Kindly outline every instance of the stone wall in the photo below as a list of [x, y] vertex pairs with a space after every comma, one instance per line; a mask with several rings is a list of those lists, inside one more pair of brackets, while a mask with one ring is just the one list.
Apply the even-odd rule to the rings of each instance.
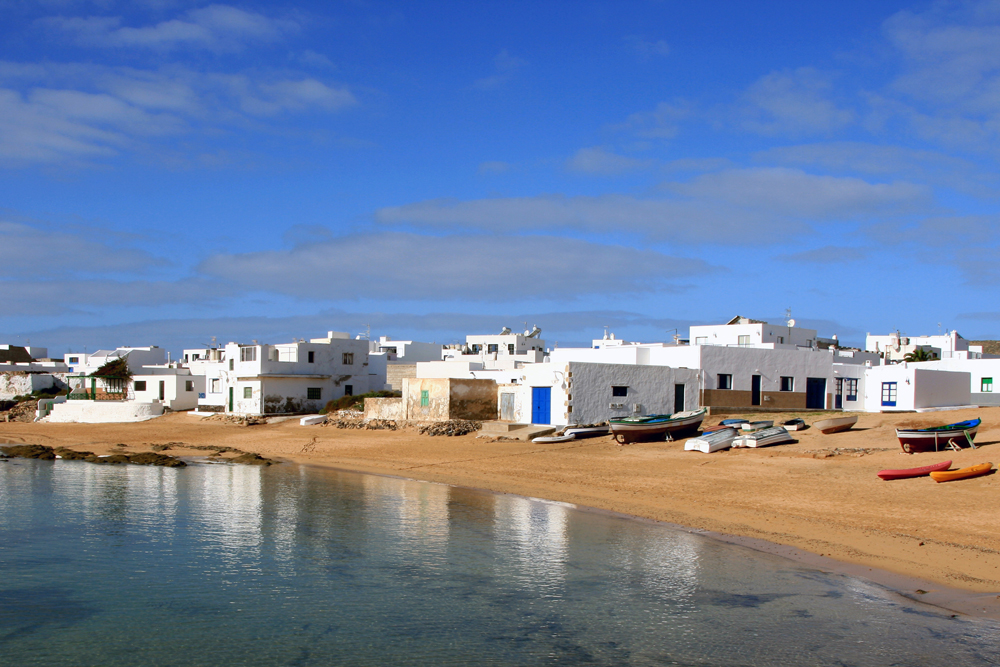
[[35, 391], [64, 387], [66, 384], [51, 374], [41, 373], [27, 373], [14, 371], [0, 373], [0, 400], [10, 400], [19, 395], [28, 395]]
[[448, 412], [448, 419], [483, 420], [494, 420], [498, 418], [498, 387], [495, 381], [491, 380], [465, 379], [451, 379]]
[[113, 423], [145, 421], [163, 415], [163, 405], [158, 403], [145, 403], [130, 401], [96, 401], [74, 400], [52, 406], [52, 411], [44, 421], [56, 423]]
[[408, 378], [417, 378], [416, 364], [388, 364], [386, 370], [386, 383], [390, 385], [393, 390], [401, 391], [403, 387], [403, 379]]

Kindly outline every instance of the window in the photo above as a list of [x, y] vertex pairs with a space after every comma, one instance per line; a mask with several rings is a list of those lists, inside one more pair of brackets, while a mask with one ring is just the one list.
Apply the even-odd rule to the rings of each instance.
[[314, 363], [314, 351], [308, 351], [307, 358], [308, 363]]
[[307, 389], [307, 399], [312, 400], [321, 400], [322, 396], [322, 388], [318, 387], [311, 387]]
[[194, 391], [194, 383], [192, 380], [188, 380], [186, 381], [185, 382], [185, 391], [190, 392]]
[[248, 386], [244, 388], [244, 398], [247, 399], [251, 399], [252, 397], [252, 387]]
[[612, 396], [617, 397], [623, 397], [628, 395], [628, 386], [612, 386]]
[[750, 346], [750, 335], [738, 335], [738, 346]]
[[897, 382], [882, 382], [881, 403], [882, 406], [896, 406], [897, 402]]
[[512, 355], [515, 354], [515, 346], [513, 343], [509, 343], [507, 347], [508, 347], [508, 354]]
[[232, 371], [234, 370], [234, 359], [230, 359], [229, 362], [229, 370]]
[[780, 336], [778, 336], [777, 339], [777, 343], [779, 344], [783, 344], [784, 342], [784, 337]]
[[146, 387], [147, 383], [146, 381], [134, 381], [134, 390], [138, 392], [141, 391], [146, 391]]
[[719, 374], [717, 381], [717, 388], [719, 389], [732, 390], [732, 374]]
[[73, 364], [79, 363], [79, 357], [74, 356], [70, 356], [72, 357], [69, 357], [68, 363]]
[[851, 401], [857, 401], [858, 383], [858, 379], [849, 378], [845, 379], [846, 391], [846, 400]]
[[257, 346], [245, 346], [240, 348], [241, 358], [241, 362], [252, 362], [257, 360]]
[[780, 391], [785, 392], [790, 392], [794, 391], [794, 377], [781, 376], [780, 379]]
[[498, 351], [498, 344], [488, 344], [487, 352], [490, 353], [497, 353]]
[[988, 378], [982, 378], [981, 383], [981, 392], [986, 393], [992, 392], [992, 378], [990, 377]]
[[342, 354], [342, 360], [344, 365], [353, 365], [354, 361], [354, 354], [350, 352], [346, 352]]
[[354, 395], [353, 394], [353, 385], [344, 385], [345, 393], [345, 395], [350, 396]]
[[429, 390], [421, 390], [420, 403], [421, 407], [429, 407]]
[[212, 378], [210, 386], [211, 388], [211, 393], [220, 393], [221, 389], [220, 388], [220, 378]]
[[695, 345], [706, 345], [707, 343], [707, 337], [696, 337], [695, 340]]

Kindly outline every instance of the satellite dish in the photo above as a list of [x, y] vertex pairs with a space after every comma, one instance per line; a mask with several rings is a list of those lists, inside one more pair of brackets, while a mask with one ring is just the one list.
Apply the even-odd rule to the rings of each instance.
[[794, 327], [796, 323], [797, 322], [793, 319], [789, 319], [787, 322], [787, 326], [790, 327]]

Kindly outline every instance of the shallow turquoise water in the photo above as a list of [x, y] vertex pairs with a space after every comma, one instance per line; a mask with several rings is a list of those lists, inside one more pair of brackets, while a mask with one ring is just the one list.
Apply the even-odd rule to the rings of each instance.
[[16, 460], [0, 464], [0, 665], [860, 665], [996, 665], [1000, 659], [1000, 629], [995, 623], [965, 619], [906, 601], [862, 580], [818, 572], [781, 559], [663, 526], [575, 510], [571, 506], [395, 479], [284, 466], [197, 465], [182, 469]]

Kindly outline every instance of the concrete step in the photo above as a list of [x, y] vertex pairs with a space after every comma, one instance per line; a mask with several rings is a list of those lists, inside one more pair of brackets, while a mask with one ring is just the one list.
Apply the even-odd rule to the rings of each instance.
[[527, 441], [537, 437], [548, 435], [556, 431], [556, 427], [547, 425], [538, 425], [507, 422], [484, 422], [482, 428], [479, 433], [479, 437], [503, 437], [523, 441]]

